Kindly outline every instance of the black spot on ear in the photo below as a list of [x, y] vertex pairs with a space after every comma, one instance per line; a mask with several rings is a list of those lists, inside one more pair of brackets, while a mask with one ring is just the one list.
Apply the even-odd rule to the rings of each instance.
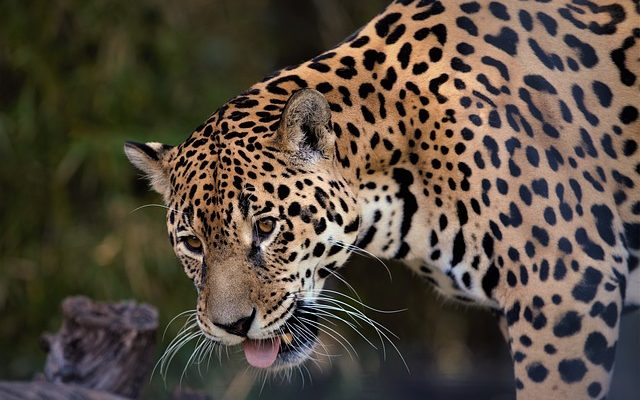
[[158, 154], [156, 150], [146, 144], [130, 141], [125, 142], [125, 146], [129, 146], [137, 149], [143, 152], [151, 159], [155, 161], [159, 160]]

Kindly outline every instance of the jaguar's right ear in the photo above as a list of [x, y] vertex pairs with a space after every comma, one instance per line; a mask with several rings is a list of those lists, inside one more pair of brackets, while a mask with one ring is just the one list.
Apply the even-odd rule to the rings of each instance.
[[170, 185], [168, 158], [169, 153], [175, 147], [155, 142], [140, 143], [127, 141], [124, 146], [124, 151], [128, 159], [134, 166], [145, 174], [152, 188], [163, 196], [166, 205], [168, 202], [171, 190]]
[[333, 156], [335, 136], [332, 130], [330, 106], [325, 97], [318, 91], [311, 89], [301, 89], [293, 94], [289, 99], [282, 113], [276, 137], [281, 148], [305, 160], [313, 159], [309, 155], [318, 154], [330, 160]]

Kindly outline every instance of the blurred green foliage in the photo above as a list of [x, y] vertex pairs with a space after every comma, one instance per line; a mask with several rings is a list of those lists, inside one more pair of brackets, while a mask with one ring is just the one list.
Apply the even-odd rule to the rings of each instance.
[[[58, 330], [60, 321], [59, 302], [68, 295], [83, 294], [102, 300], [134, 299], [158, 306], [163, 327], [174, 314], [193, 307], [195, 293], [167, 244], [163, 210], [158, 207], [137, 208], [160, 202], [124, 158], [121, 144], [129, 139], [177, 144], [221, 104], [276, 68], [302, 61], [337, 43], [384, 8], [385, 1], [329, 0], [241, 0], [146, 0], [130, 1], [108, 0], [2, 0], [0, 8], [0, 280], [0, 379], [29, 379], [44, 366], [44, 353], [36, 346], [41, 332]], [[360, 260], [344, 273], [366, 302], [381, 308], [408, 308], [407, 313], [371, 315], [398, 333], [400, 348], [414, 374], [406, 373], [399, 357], [387, 346], [387, 362], [381, 349], [372, 349], [356, 334], [340, 327], [360, 352], [360, 359], [352, 360], [336, 345], [333, 352], [340, 355], [323, 374], [313, 373], [316, 384], [301, 390], [301, 376], [290, 385], [268, 384], [262, 398], [327, 397], [383, 397], [394, 388], [391, 378], [407, 392], [423, 380], [467, 376], [479, 360], [491, 367], [479, 374], [509, 385], [508, 353], [488, 315], [461, 311], [458, 307], [444, 312], [418, 281], [399, 266], [392, 266], [395, 281], [390, 283], [383, 268], [370, 260]], [[190, 367], [184, 385], [206, 389], [216, 397], [258, 395], [261, 389], [235, 353], [220, 365], [216, 360], [201, 377]], [[188, 348], [175, 360], [165, 385], [156, 375], [145, 395], [150, 398], [163, 397], [178, 383], [189, 354]], [[180, 323], [171, 326], [166, 337], [173, 337]], [[168, 344], [167, 340], [160, 343], [159, 352]]]

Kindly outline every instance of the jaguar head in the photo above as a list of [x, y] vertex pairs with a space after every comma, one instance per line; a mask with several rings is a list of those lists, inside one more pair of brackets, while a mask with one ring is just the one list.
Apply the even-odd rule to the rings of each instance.
[[315, 90], [303, 89], [286, 98], [263, 96], [259, 90], [249, 92], [227, 103], [183, 143], [175, 147], [157, 143], [126, 143], [125, 152], [131, 163], [146, 175], [152, 188], [161, 194], [168, 209], [167, 222], [170, 242], [188, 277], [193, 280], [197, 293], [197, 321], [200, 329], [208, 338], [226, 345], [242, 345], [247, 361], [255, 367], [276, 369], [299, 364], [312, 354], [318, 340], [318, 317], [317, 298], [327, 277], [347, 260], [350, 246], [356, 239], [360, 219], [355, 195], [340, 171], [336, 158], [335, 134], [333, 130], [329, 105], [324, 96]]

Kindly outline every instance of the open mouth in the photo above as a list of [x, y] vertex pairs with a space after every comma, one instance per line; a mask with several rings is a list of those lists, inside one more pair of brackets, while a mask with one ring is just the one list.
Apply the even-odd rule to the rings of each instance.
[[258, 368], [279, 368], [299, 364], [308, 358], [317, 341], [318, 331], [317, 315], [306, 308], [301, 301], [293, 313], [287, 320], [276, 336], [264, 339], [247, 339], [243, 341], [243, 348], [246, 360], [251, 365]]

